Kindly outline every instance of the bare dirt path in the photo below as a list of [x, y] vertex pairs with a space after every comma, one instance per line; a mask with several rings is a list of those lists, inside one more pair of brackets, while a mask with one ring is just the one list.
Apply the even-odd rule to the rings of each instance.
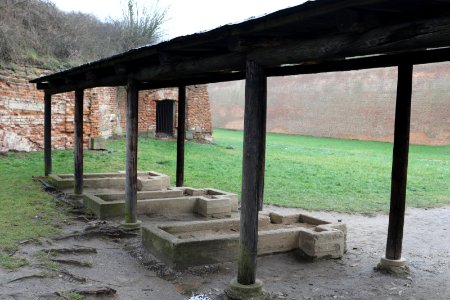
[[[348, 225], [348, 251], [343, 259], [306, 262], [294, 253], [268, 256], [258, 258], [258, 277], [264, 281], [266, 289], [271, 292], [273, 299], [450, 299], [450, 206], [436, 209], [408, 209], [405, 222], [403, 253], [409, 264], [410, 274], [402, 276], [381, 273], [373, 270], [384, 253], [388, 220], [388, 215], [370, 215], [315, 212], [311, 214], [331, 220], [340, 219]], [[236, 274], [236, 262], [193, 268], [179, 272], [170, 269], [142, 251], [138, 237], [122, 237], [104, 238], [95, 236], [87, 238], [71, 238], [58, 241], [44, 239], [24, 245], [15, 255], [25, 257], [31, 262], [30, 266], [14, 271], [0, 270], [0, 299], [64, 299], [54, 294], [78, 288], [91, 288], [108, 287], [117, 291], [114, 295], [90, 296], [86, 299], [187, 299], [194, 294], [206, 294], [212, 299], [226, 299], [222, 291]], [[43, 255], [42, 249], [75, 248], [94, 247], [98, 253], [77, 254]], [[91, 222], [71, 221], [64, 229], [67, 234], [99, 223]], [[74, 260], [88, 263], [86, 267], [62, 263], [55, 264], [52, 259]], [[297, 212], [302, 210], [265, 206], [270, 210], [289, 212]]]

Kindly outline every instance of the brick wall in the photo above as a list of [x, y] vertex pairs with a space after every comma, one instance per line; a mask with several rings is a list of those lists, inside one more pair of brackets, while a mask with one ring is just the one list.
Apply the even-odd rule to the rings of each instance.
[[[187, 86], [186, 97], [187, 101], [186, 114], [186, 124], [187, 138], [199, 140], [210, 140], [212, 131], [211, 115], [207, 85]], [[162, 100], [171, 100], [175, 101], [175, 107], [174, 126], [177, 127], [178, 101], [178, 88], [169, 88], [167, 89], [151, 90], [139, 92], [139, 105], [138, 109], [139, 127], [139, 132], [144, 133], [154, 133], [156, 129], [156, 102]], [[125, 88], [120, 88], [118, 92], [118, 111], [120, 111], [121, 119], [120, 123], [121, 127], [120, 131], [125, 132], [126, 118], [125, 106], [126, 92]]]
[[[367, 140], [392, 141], [393, 135], [397, 74], [396, 68], [378, 69], [272, 78], [268, 79], [268, 113], [267, 130], [273, 132]], [[450, 62], [415, 66], [414, 73], [411, 125], [411, 142], [417, 144], [426, 144], [439, 145], [450, 144]], [[216, 84], [212, 84], [208, 86], [213, 116], [213, 126], [218, 128], [243, 129], [244, 99], [244, 81]]]
[[[31, 79], [40, 76], [48, 71], [31, 67], [14, 66], [13, 68], [0, 68], [0, 152], [11, 150], [24, 151], [31, 151], [43, 149], [44, 97], [43, 92], [36, 90], [35, 85], [27, 82]], [[85, 90], [83, 119], [84, 123], [84, 142], [87, 147], [89, 137], [103, 137], [108, 138], [114, 135], [122, 135], [125, 131], [126, 115], [125, 110], [126, 96], [124, 88], [94, 88], [96, 89]], [[66, 93], [52, 96], [52, 148], [57, 149], [67, 149], [73, 147], [73, 134], [74, 93]], [[208, 95], [206, 86], [194, 86], [188, 88], [187, 94], [188, 104], [187, 112], [188, 124], [187, 129], [195, 128], [194, 137], [200, 139], [208, 139], [211, 134], [211, 120]], [[177, 89], [167, 89], [156, 91], [141, 91], [139, 97], [139, 131], [146, 132], [154, 130], [156, 115], [156, 101], [167, 99], [177, 100], [178, 96]]]

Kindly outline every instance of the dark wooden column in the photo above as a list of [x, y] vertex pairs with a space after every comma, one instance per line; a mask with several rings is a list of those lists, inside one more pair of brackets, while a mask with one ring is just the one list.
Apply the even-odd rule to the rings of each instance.
[[398, 75], [397, 94], [395, 116], [395, 122], [393, 156], [391, 186], [390, 208], [388, 233], [386, 251], [386, 258], [392, 260], [397, 260], [401, 258], [404, 221], [406, 191], [410, 128], [410, 122], [412, 87], [413, 66], [408, 64], [398, 66]]
[[75, 92], [75, 102], [74, 115], [75, 113], [74, 122], [74, 180], [74, 191], [75, 195], [81, 195], [83, 192], [83, 107], [84, 89], [76, 89]]
[[45, 166], [44, 170], [45, 176], [47, 176], [52, 173], [52, 162], [51, 151], [52, 147], [51, 142], [51, 99], [52, 95], [46, 92], [44, 96], [44, 162]]
[[178, 113], [178, 118], [177, 141], [177, 155], [176, 178], [176, 186], [180, 187], [184, 185], [184, 167], [185, 145], [185, 137], [186, 127], [185, 129], [186, 121], [186, 86], [179, 86]]
[[132, 224], [137, 222], [137, 156], [138, 134], [138, 89], [137, 82], [131, 77], [129, 77], [127, 87], [127, 97], [126, 142], [126, 179], [125, 190], [126, 198], [125, 223]]
[[267, 81], [263, 67], [252, 61], [247, 61], [246, 70], [245, 104], [244, 127], [243, 165], [242, 178], [241, 207], [240, 230], [240, 245], [237, 282], [241, 284], [246, 285], [254, 284], [256, 277], [256, 267], [258, 232], [258, 210], [262, 188], [264, 183], [262, 170], [264, 169], [266, 120], [267, 100]]

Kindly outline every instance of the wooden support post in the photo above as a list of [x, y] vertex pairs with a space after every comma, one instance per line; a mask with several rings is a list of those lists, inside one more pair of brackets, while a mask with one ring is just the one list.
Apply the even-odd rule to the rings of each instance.
[[75, 90], [74, 127], [74, 183], [74, 195], [81, 195], [83, 192], [83, 106], [84, 90], [82, 89]]
[[51, 147], [52, 149], [51, 140], [51, 99], [52, 95], [46, 92], [44, 96], [44, 161], [45, 167], [44, 171], [46, 177], [47, 176], [52, 173], [52, 166]]
[[137, 222], [137, 163], [138, 129], [138, 85], [134, 78], [130, 77], [128, 78], [127, 89], [127, 103], [126, 136], [126, 177], [125, 192], [126, 196], [125, 215], [125, 224], [136, 224]]
[[264, 179], [265, 137], [266, 129], [267, 93], [267, 81], [263, 67], [252, 61], [247, 61], [246, 70], [245, 104], [244, 127], [243, 165], [242, 178], [241, 207], [240, 230], [240, 246], [237, 282], [244, 285], [250, 285], [255, 284], [256, 276], [256, 267], [258, 232], [258, 210], [260, 203], [261, 190], [263, 189]]
[[397, 260], [401, 259], [404, 219], [407, 178], [410, 126], [411, 101], [412, 93], [413, 66], [408, 64], [398, 66], [398, 75], [397, 94], [395, 116], [395, 122], [393, 156], [391, 184], [391, 192], [390, 205], [389, 222], [386, 252], [386, 258], [390, 260]]
[[178, 119], [177, 142], [177, 155], [176, 178], [176, 186], [181, 188], [184, 184], [184, 167], [185, 145], [185, 136], [186, 128], [185, 130], [186, 118], [186, 86], [179, 86], [178, 113]]

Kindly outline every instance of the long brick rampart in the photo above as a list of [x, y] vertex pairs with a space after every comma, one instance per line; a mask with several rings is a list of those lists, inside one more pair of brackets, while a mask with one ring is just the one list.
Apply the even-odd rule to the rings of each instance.
[[[381, 68], [377, 69], [272, 78], [268, 79], [268, 113], [267, 130], [273, 132], [328, 137], [383, 141], [393, 141], [397, 72], [396, 68]], [[437, 64], [421, 65], [414, 66], [413, 93], [411, 123], [411, 142], [415, 144], [444, 145], [450, 144], [450, 63], [441, 63]], [[208, 86], [213, 116], [213, 126], [218, 128], [243, 129], [244, 101], [244, 81], [214, 84]]]

